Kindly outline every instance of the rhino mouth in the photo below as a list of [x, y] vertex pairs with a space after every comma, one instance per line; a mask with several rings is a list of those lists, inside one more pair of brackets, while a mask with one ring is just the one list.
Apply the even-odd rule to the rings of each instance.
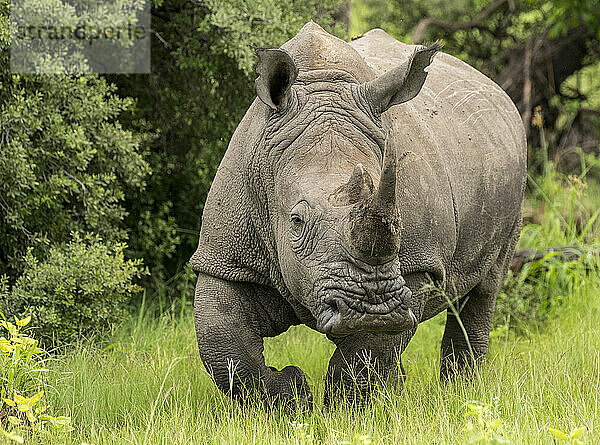
[[317, 298], [320, 303], [317, 318], [317, 329], [321, 332], [334, 337], [340, 337], [359, 332], [367, 332], [393, 334], [399, 333], [414, 328], [417, 323], [416, 317], [409, 306], [411, 301], [412, 292], [406, 286], [402, 277], [398, 275], [386, 279], [379, 276], [372, 280], [355, 281], [347, 278], [341, 281], [338, 277], [325, 281], [320, 287]]

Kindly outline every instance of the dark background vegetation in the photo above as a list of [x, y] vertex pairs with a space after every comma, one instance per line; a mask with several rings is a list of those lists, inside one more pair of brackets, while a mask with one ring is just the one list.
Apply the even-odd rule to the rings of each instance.
[[[11, 1], [0, 1], [0, 253], [0, 312], [23, 314], [38, 306], [36, 325], [53, 326], [53, 333], [43, 333], [48, 339], [69, 341], [111, 321], [141, 298], [134, 281], [144, 289], [145, 301], [169, 304], [191, 301], [194, 275], [185, 265], [196, 247], [204, 200], [231, 135], [254, 96], [254, 48], [279, 46], [293, 36], [310, 18], [344, 40], [377, 26], [406, 43], [445, 42], [445, 51], [477, 67], [507, 91], [523, 116], [529, 143], [530, 175], [542, 174], [549, 158], [564, 173], [581, 173], [581, 152], [597, 155], [600, 135], [600, 6], [596, 0], [396, 0], [358, 0], [352, 3], [339, 0], [154, 0], [152, 12], [152, 73], [147, 75], [19, 76], [9, 70], [10, 35], [7, 27]], [[544, 210], [540, 207], [526, 209], [526, 218], [534, 222]], [[98, 310], [91, 314], [84, 306], [98, 301]], [[63, 313], [69, 313], [68, 320], [58, 320]], [[96, 271], [85, 276], [77, 271]]]

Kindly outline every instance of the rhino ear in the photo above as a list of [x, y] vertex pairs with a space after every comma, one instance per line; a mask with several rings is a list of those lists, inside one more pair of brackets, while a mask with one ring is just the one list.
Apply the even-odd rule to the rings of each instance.
[[424, 69], [429, 66], [435, 55], [442, 47], [442, 43], [439, 41], [428, 47], [422, 47], [415, 50], [408, 60], [401, 65], [385, 73], [373, 80], [361, 85], [364, 96], [370, 103], [377, 113], [383, 113], [392, 106], [403, 103], [412, 99], [419, 93], [425, 81], [427, 74]]
[[255, 81], [256, 90], [257, 94], [261, 101], [271, 108], [276, 110], [284, 104], [289, 93], [292, 85], [298, 74], [298, 70], [291, 56], [286, 52], [280, 49], [258, 49], [257, 54], [259, 59], [255, 69], [259, 77]]

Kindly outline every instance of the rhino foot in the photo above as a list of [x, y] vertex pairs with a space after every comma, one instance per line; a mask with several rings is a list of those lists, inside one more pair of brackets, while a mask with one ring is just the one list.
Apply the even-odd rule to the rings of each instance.
[[379, 388], [385, 386], [388, 381], [392, 380], [400, 384], [404, 382], [404, 370], [400, 361], [399, 354], [402, 343], [402, 335], [381, 335], [364, 333], [349, 336], [337, 341], [337, 348], [330, 361], [327, 374], [324, 404], [330, 406], [345, 402], [354, 407], [360, 407], [368, 404], [374, 392]]
[[262, 381], [264, 397], [268, 405], [272, 407], [282, 407], [287, 410], [312, 411], [313, 398], [305, 376], [302, 370], [295, 366], [287, 366], [280, 371], [273, 367], [268, 367], [272, 372]]

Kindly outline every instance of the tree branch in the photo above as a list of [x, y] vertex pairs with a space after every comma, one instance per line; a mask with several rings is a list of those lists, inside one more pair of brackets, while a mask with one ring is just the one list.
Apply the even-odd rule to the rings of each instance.
[[153, 29], [151, 29], [151, 33], [154, 34], [163, 45], [166, 48], [171, 48], [171, 46], [161, 35], [161, 34]]
[[578, 113], [583, 114], [589, 114], [600, 115], [600, 109], [596, 109], [585, 107], [581, 107], [580, 109], [579, 107]]
[[472, 20], [465, 22], [448, 22], [430, 17], [425, 18], [419, 21], [413, 32], [412, 40], [414, 44], [420, 43], [423, 39], [426, 29], [430, 26], [434, 26], [442, 29], [448, 32], [454, 32], [460, 30], [464, 30], [481, 27], [481, 23], [502, 6], [506, 3], [511, 11], [514, 10], [514, 4], [513, 0], [495, 0], [485, 8], [476, 16]]

